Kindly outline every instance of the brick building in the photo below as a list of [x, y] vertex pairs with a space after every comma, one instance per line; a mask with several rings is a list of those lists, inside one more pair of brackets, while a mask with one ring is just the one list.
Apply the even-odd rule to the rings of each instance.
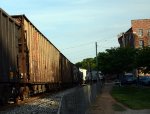
[[150, 46], [150, 19], [140, 19], [138, 20], [132, 20], [131, 23], [131, 28], [124, 33], [123, 33], [119, 36], [118, 41], [120, 45], [120, 47], [128, 47], [139, 48], [145, 46]]
[[[131, 28], [124, 33], [123, 33], [118, 37], [118, 41], [120, 45], [120, 47], [126, 47], [141, 48], [145, 46], [150, 46], [150, 19], [140, 19], [138, 20], [132, 20], [131, 23]], [[141, 75], [139, 76], [145, 75], [149, 75], [150, 77], [150, 74], [145, 74], [141, 71], [134, 70], [136, 71], [133, 72], [136, 72], [136, 75]]]

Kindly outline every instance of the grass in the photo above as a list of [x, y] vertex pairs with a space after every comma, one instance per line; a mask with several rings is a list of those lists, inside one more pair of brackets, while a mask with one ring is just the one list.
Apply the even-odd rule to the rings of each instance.
[[124, 86], [120, 87], [114, 86], [111, 92], [111, 94], [116, 100], [132, 109], [150, 109], [150, 88], [141, 88], [130, 86], [126, 86], [122, 87]]
[[126, 111], [126, 109], [118, 104], [116, 103], [112, 105], [113, 109], [116, 111]]

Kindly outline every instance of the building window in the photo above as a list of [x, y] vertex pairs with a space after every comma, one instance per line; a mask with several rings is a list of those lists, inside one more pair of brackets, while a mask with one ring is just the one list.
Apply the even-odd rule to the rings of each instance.
[[139, 40], [139, 47], [143, 48], [144, 46], [144, 41], [143, 40]]
[[148, 29], [148, 35], [150, 38], [150, 29]]
[[138, 31], [138, 35], [141, 36], [143, 36], [143, 29], [139, 29]]

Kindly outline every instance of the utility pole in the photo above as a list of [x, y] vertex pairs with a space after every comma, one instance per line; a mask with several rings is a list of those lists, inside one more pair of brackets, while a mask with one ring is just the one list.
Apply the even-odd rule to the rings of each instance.
[[96, 52], [96, 64], [97, 76], [98, 78], [98, 64], [97, 51], [97, 42], [95, 42]]
[[91, 79], [89, 80], [92, 85], [93, 81], [93, 78], [91, 68], [91, 64], [92, 63], [88, 62], [88, 67], [90, 75], [89, 74], [90, 77], [89, 78]]
[[96, 50], [96, 66], [98, 69], [98, 64], [97, 53], [97, 42], [95, 42]]

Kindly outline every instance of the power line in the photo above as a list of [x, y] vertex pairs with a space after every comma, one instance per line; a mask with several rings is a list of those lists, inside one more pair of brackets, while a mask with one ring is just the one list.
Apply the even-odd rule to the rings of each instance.
[[78, 57], [74, 57], [73, 60], [81, 59], [90, 58], [96, 57], [92, 54], [87, 54], [89, 55], [86, 55]]
[[[82, 43], [84, 44], [75, 45], [67, 48], [61, 49], [63, 50], [67, 50], [75, 48], [79, 48], [85, 46], [90, 46], [86, 44], [92, 44], [93, 46], [94, 41], [90, 41], [92, 42]], [[112, 42], [113, 39], [109, 40], [111, 39], [107, 40], [109, 39], [103, 41], [101, 40], [97, 40], [97, 42], [101, 43], [104, 42], [102, 43], [108, 42]]]
[[[63, 53], [68, 54], [77, 53], [81, 54], [87, 52], [88, 51], [89, 52], [94, 51], [94, 46], [93, 48], [89, 47], [87, 48], [79, 48], [81, 49], [77, 48], [75, 49], [77, 50], [64, 51], [62, 51]], [[103, 46], [97, 45], [97, 48], [100, 49], [104, 50], [105, 49], [110, 49], [112, 47], [109, 46]], [[113, 47], [115, 46], [111, 46]]]
[[80, 45], [76, 45], [72, 47], [69, 47], [61, 50], [66, 50], [74, 48], [77, 48], [83, 46], [87, 46], [87, 44], [91, 44], [91, 42], [87, 43], [81, 44]]

